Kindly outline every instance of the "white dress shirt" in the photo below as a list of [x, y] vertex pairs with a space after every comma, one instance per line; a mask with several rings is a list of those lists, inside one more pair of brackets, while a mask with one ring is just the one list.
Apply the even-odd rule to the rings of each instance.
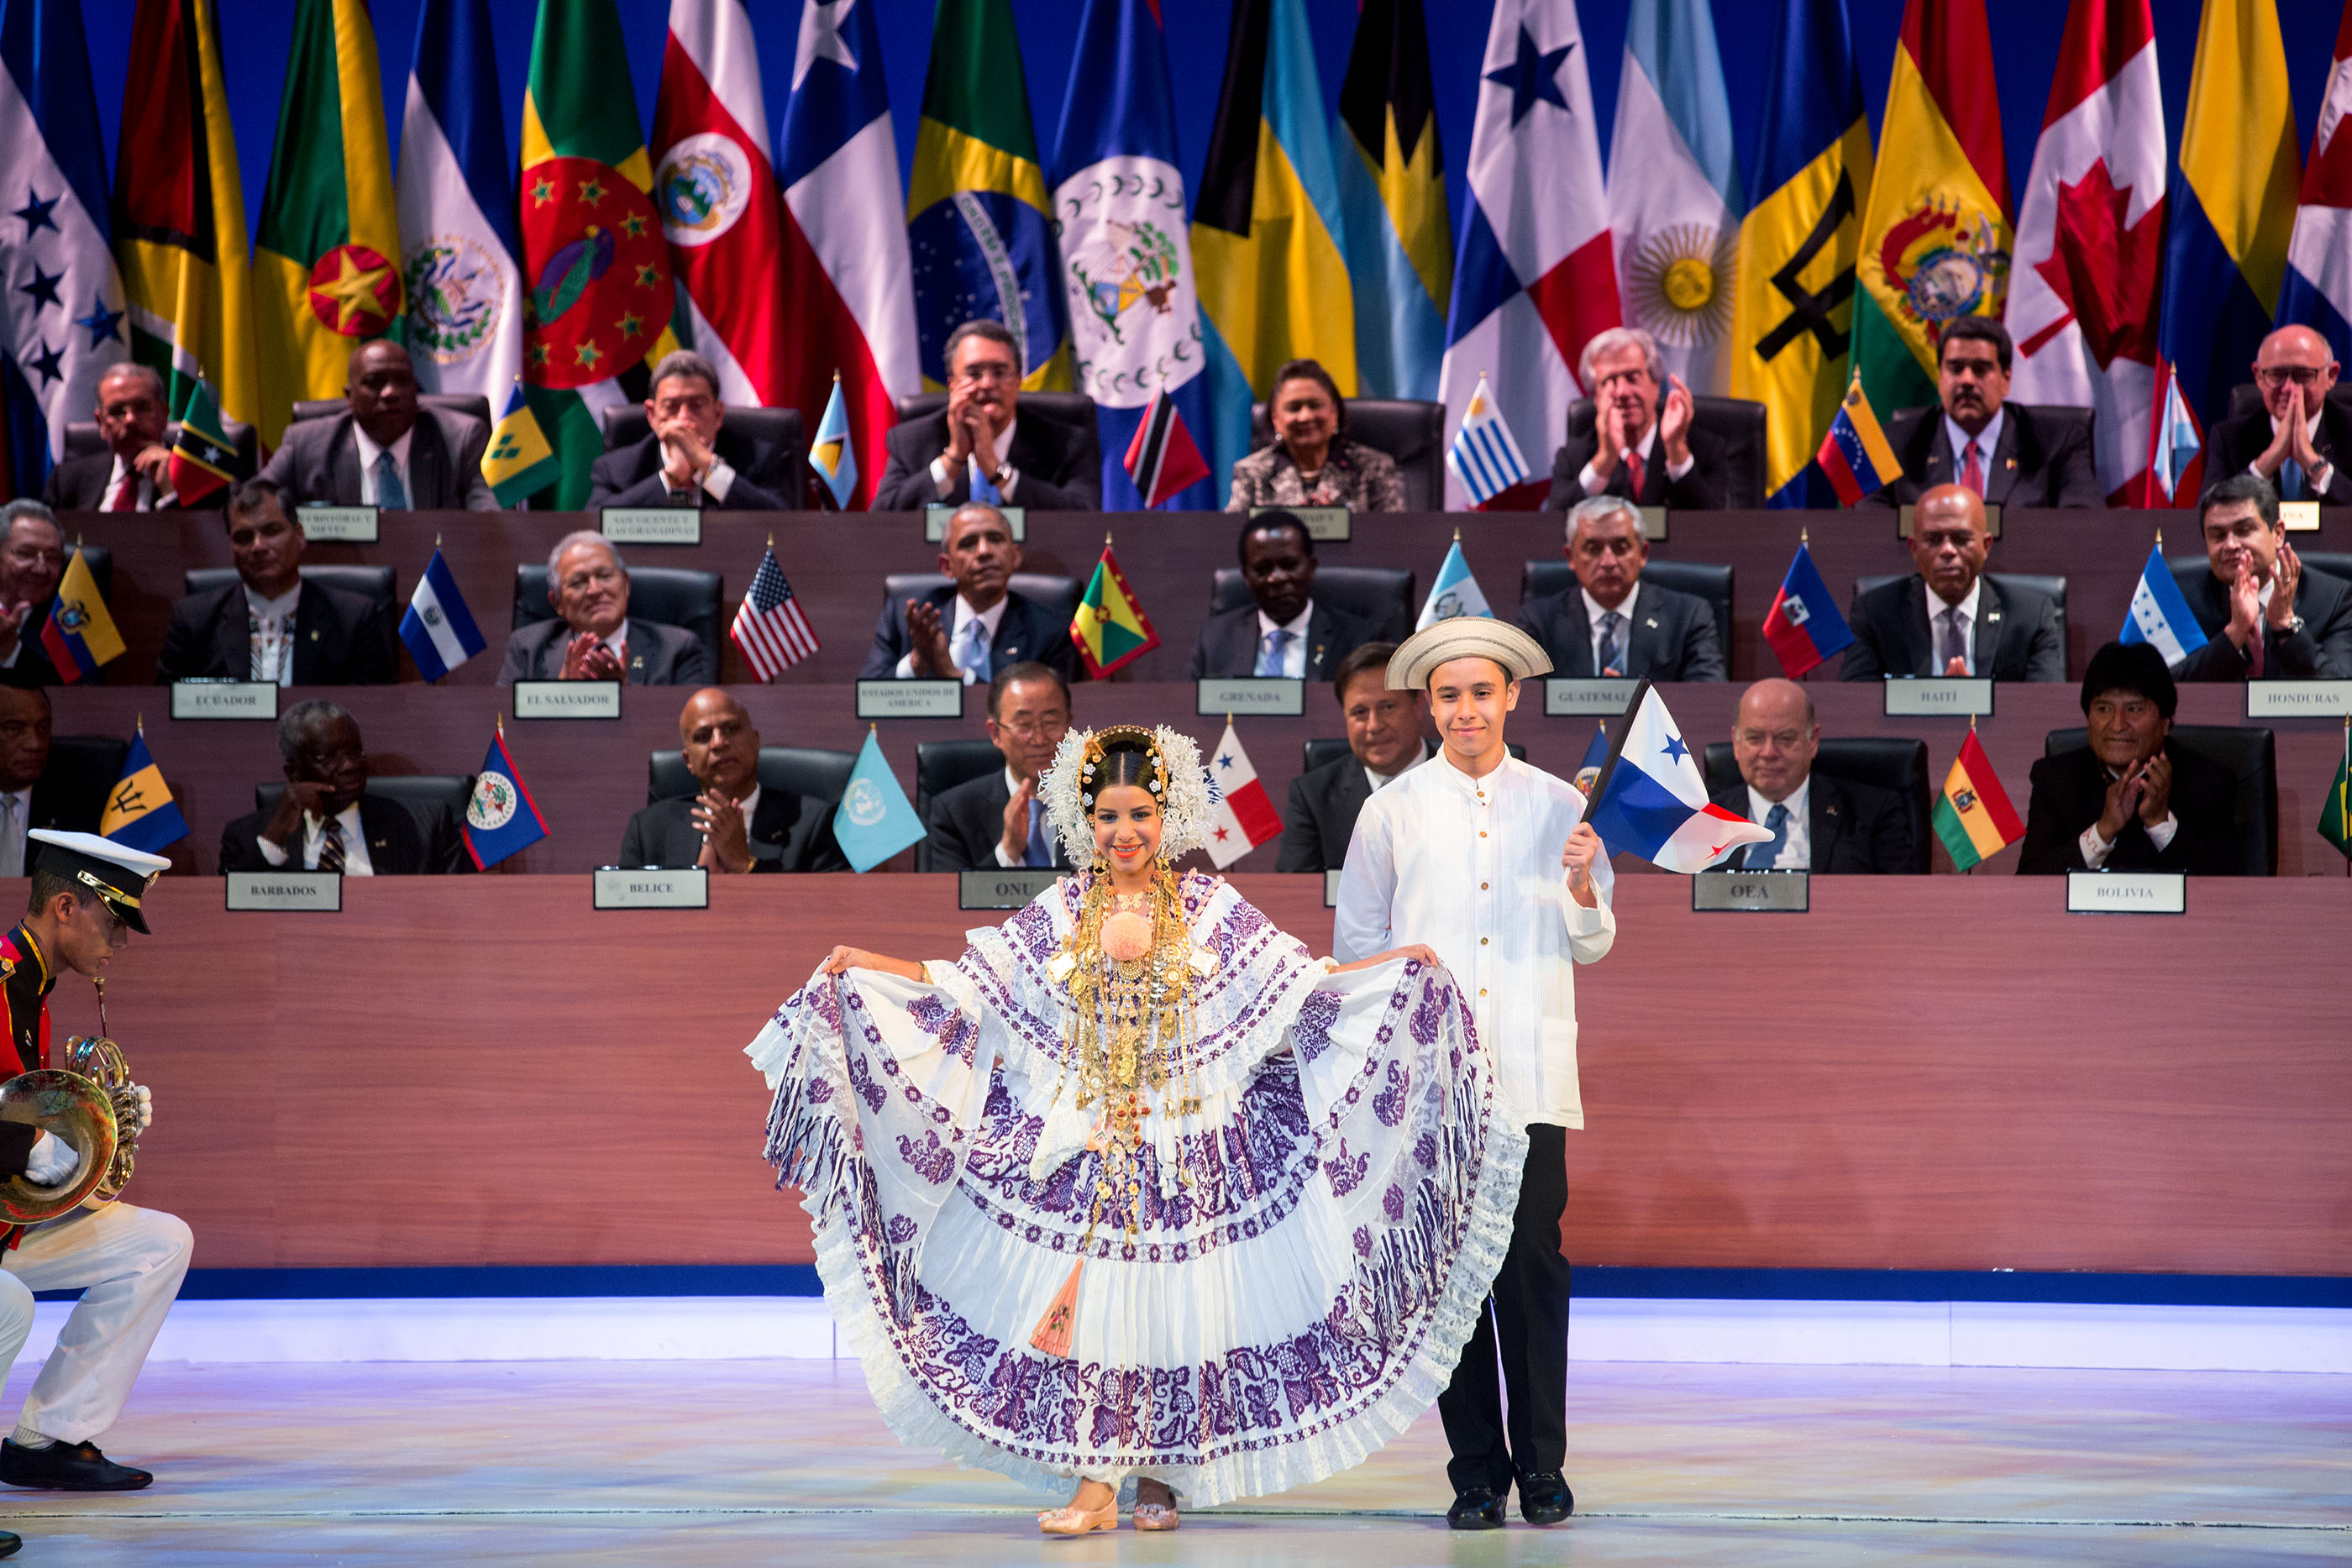
[[[944, 454], [931, 461], [929, 471], [934, 480], [937, 495], [942, 502], [950, 495], [959, 476], [950, 469]], [[1017, 413], [994, 437], [993, 445], [1000, 464], [1010, 469], [1010, 452], [1013, 443], [1017, 422]], [[1008, 504], [1015, 503], [1015, 492], [1021, 476], [1017, 470], [1011, 470], [996, 486], [1003, 501]]]
[[[345, 875], [369, 876], [374, 874], [360, 818], [357, 801], [335, 817], [341, 826]], [[300, 870], [317, 870], [325, 838], [325, 820], [306, 810], [303, 818]], [[273, 867], [285, 867], [293, 862], [288, 852], [263, 835], [257, 838], [258, 850], [266, 862]]]
[[[1580, 588], [1588, 620], [1592, 667], [1595, 675], [1600, 676], [1604, 667], [1601, 661], [1603, 643], [1602, 624], [1604, 617], [1612, 612], [1594, 599], [1589, 591]], [[1638, 578], [1614, 612], [1623, 617], [1622, 631], [1624, 641], [1625, 657], [1630, 662], [1634, 612], [1640, 591]]]
[[[1598, 496], [1605, 490], [1607, 482], [1601, 479], [1592, 461], [1588, 461], [1579, 474], [1579, 486], [1587, 497]], [[1642, 458], [1646, 475], [1653, 464], [1658, 432], [1657, 421], [1653, 419], [1651, 425], [1633, 450]], [[1666, 476], [1669, 481], [1678, 481], [1695, 468], [1696, 454], [1685, 456], [1680, 463], [1667, 465]]]
[[1997, 409], [1979, 436], [1971, 437], [1946, 413], [1944, 417], [1945, 430], [1952, 461], [1951, 483], [1960, 483], [1966, 468], [1966, 448], [1973, 440], [1979, 450], [1979, 469], [1985, 487], [1990, 490], [1992, 482], [1994, 456], [2006, 418], [2005, 409]]
[[[2115, 841], [2101, 837], [2096, 818], [2078, 836], [2078, 847], [2086, 869], [2102, 870], [2115, 846]], [[2153, 827], [2144, 827], [2152, 846], [2159, 852], [2168, 847], [2179, 829], [2177, 818], [2168, 808], [2165, 817]], [[2103, 775], [2110, 785], [2120, 776], [2120, 770], [2103, 767]]]
[[112, 510], [120, 492], [126, 483], [134, 486], [135, 501], [132, 510], [146, 512], [175, 506], [177, 501], [176, 492], [168, 488], [159, 493], [144, 474], [133, 468], [118, 454], [114, 457], [109, 483], [99, 505], [100, 510]]
[[[1768, 867], [1745, 862], [1739, 869], [1810, 870], [1810, 779], [1811, 775], [1780, 803], [1788, 809], [1787, 832], [1781, 850]], [[1748, 789], [1750, 820], [1762, 826], [1776, 802], [1770, 801], [1750, 786]]]
[[1963, 619], [1962, 641], [1967, 674], [1972, 676], [1977, 673], [1974, 652], [1982, 579], [1980, 575], [1970, 583], [1969, 591], [1957, 605], [1948, 604], [1937, 594], [1932, 586], [1923, 585], [1929, 628], [1931, 674], [1939, 676], [1944, 674], [1944, 643], [1948, 612], [1958, 611]]
[[1258, 639], [1253, 657], [1252, 673], [1255, 673], [1266, 649], [1266, 639], [1276, 630], [1287, 631], [1289, 637], [1282, 651], [1282, 665], [1277, 674], [1284, 678], [1303, 679], [1306, 673], [1308, 629], [1314, 608], [1312, 601], [1292, 622], [1277, 626], [1262, 609], [1257, 612]]
[[[1008, 592], [987, 611], [975, 611], [960, 593], [954, 599], [954, 619], [950, 632], [950, 657], [959, 657], [965, 650], [971, 634], [966, 629], [976, 621], [983, 628], [979, 637], [982, 645], [992, 648], [1011, 598]], [[894, 674], [897, 678], [911, 678], [914, 674], [912, 650], [897, 664]], [[960, 667], [961, 677], [967, 685], [974, 684], [978, 678], [972, 669]]]
[[1609, 898], [1613, 878], [1605, 857], [1593, 862], [1597, 906], [1589, 910], [1570, 897], [1561, 857], [1568, 835], [1584, 816], [1586, 800], [1571, 784], [1508, 757], [1482, 779], [1473, 779], [1443, 754], [1374, 794], [1361, 810], [1343, 870], [1335, 920], [1334, 954], [1343, 963], [1374, 956], [1404, 944], [1427, 944], [1445, 962], [1473, 1010], [1480, 1037], [1495, 1054], [1500, 1106], [1517, 1125], [1541, 1123], [1578, 1128], [1583, 1124], [1575, 1055], [1574, 963], [1594, 963], [1610, 950], [1617, 928]]
[[300, 592], [299, 585], [276, 598], [263, 599], [248, 586], [244, 592], [248, 610], [251, 656], [248, 679], [284, 687], [292, 685], [294, 622]]
[[0, 817], [0, 824], [5, 825], [9, 841], [0, 845], [0, 874], [17, 876], [27, 874], [27, 834], [32, 800], [32, 786], [12, 792], [0, 791], [0, 800], [14, 800], [13, 815]]
[[389, 451], [410, 507], [415, 505], [415, 492], [410, 477], [409, 457], [414, 428], [404, 433], [387, 447], [379, 446], [355, 421], [352, 429], [360, 462], [361, 480], [360, 505], [379, 506], [377, 465], [381, 455]]
[[1382, 774], [1366, 765], [1363, 770], [1367, 779], [1370, 792], [1375, 793], [1421, 765], [1432, 756], [1432, 745], [1424, 739], [1420, 747], [1409, 760], [1394, 774]]

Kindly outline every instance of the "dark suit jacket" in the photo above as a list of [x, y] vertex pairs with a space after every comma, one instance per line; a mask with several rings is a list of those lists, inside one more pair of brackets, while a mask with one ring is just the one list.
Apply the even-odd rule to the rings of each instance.
[[47, 622], [55, 603], [54, 594], [29, 611], [20, 631], [18, 653], [13, 664], [0, 669], [0, 684], [23, 688], [58, 685], [63, 682], [39, 639], [40, 630]]
[[[294, 685], [342, 685], [391, 684], [397, 676], [391, 624], [384, 608], [371, 599], [305, 580], [301, 586], [293, 629]], [[175, 604], [156, 667], [159, 685], [191, 678], [248, 680], [251, 667], [251, 637], [244, 583], [236, 580], [222, 588], [190, 596]]]
[[[1005, 609], [991, 645], [992, 670], [1002, 670], [1012, 663], [1034, 661], [1048, 664], [1068, 680], [1082, 679], [1066, 622], [1057, 624], [1046, 608], [1017, 593], [1008, 593]], [[891, 679], [898, 662], [912, 649], [904, 599], [887, 601], [877, 620], [870, 653], [859, 673], [859, 679]], [[952, 584], [934, 590], [926, 601], [940, 613], [941, 622], [951, 630], [957, 591]]]
[[[480, 469], [490, 432], [480, 421], [442, 409], [422, 408], [410, 437], [407, 485], [411, 509], [497, 511], [501, 507]], [[263, 469], [261, 476], [275, 481], [301, 504], [361, 505], [361, 465], [352, 414], [298, 422], [289, 426], [282, 444]]]
[[[2258, 408], [2245, 414], [2224, 419], [2215, 425], [2207, 439], [2206, 483], [2249, 471], [2254, 462], [2269, 446], [2273, 432], [2267, 408]], [[2332, 396], [2323, 402], [2318, 430], [2312, 444], [2334, 467], [2326, 494], [2314, 493], [2306, 484], [2305, 497], [2331, 506], [2352, 506], [2352, 474], [2347, 471], [2352, 461], [2352, 413]]]
[[[2200, 874], [2228, 873], [2227, 853], [2234, 813], [2235, 782], [2223, 768], [2168, 740], [2164, 749], [2174, 769], [2169, 808], [2179, 825], [2168, 848], [2158, 852], [2137, 816], [2125, 824], [2103, 868], [2118, 871], [2181, 871]], [[2086, 747], [2042, 758], [2032, 764], [2027, 831], [2017, 871], [2021, 874], [2053, 874], [2085, 869], [2078, 841], [2083, 831], [2099, 820], [2109, 781], [2104, 768]]]
[[[1318, 873], [1343, 866], [1358, 816], [1372, 791], [1363, 765], [1352, 752], [1299, 776], [1291, 783], [1283, 832], [1278, 843], [1276, 872]], [[1429, 743], [1424, 739], [1422, 754], [1424, 766], [1431, 753]]]
[[[2004, 418], [1984, 483], [1987, 504], [2035, 507], [2104, 507], [2089, 437], [2079, 425], [2060, 426], [2032, 408], [2011, 402], [2003, 405]], [[1939, 403], [1924, 408], [1897, 410], [1887, 423], [1886, 436], [1901, 465], [1903, 474], [1867, 498], [1878, 505], [1913, 504], [1926, 489], [1956, 481], [1958, 474], [1945, 430], [1944, 411]]]
[[[821, 800], [762, 787], [757, 809], [747, 827], [753, 873], [848, 871], [851, 867], [834, 837], [832, 808]], [[676, 797], [656, 801], [633, 814], [626, 827], [618, 863], [626, 866], [693, 867], [702, 852], [702, 836], [692, 821], [693, 797]]]
[[[475, 870], [457, 827], [446, 808], [435, 807], [430, 822], [421, 824], [415, 815], [397, 801], [362, 794], [359, 802], [361, 823], [374, 875], [446, 874]], [[230, 821], [224, 830], [220, 852], [220, 872], [260, 872], [273, 869], [259, 850], [259, 833], [268, 821], [268, 814], [257, 811]], [[288, 866], [292, 868], [300, 857], [299, 841], [289, 849]]]
[[[2055, 600], [2034, 590], [1980, 577], [1976, 620], [1969, 630], [1978, 674], [2000, 681], [2062, 682], [2065, 677], [2065, 647]], [[1922, 577], [1916, 573], [1853, 600], [1848, 617], [1855, 641], [1845, 652], [1839, 677], [1848, 681], [1879, 680], [1886, 676], [1941, 676], [1926, 602], [1927, 589]]]
[[[1017, 410], [1012, 450], [999, 455], [1020, 474], [1014, 495], [1005, 503], [1035, 511], [1100, 510], [1102, 461], [1097, 435], [1093, 424], [1076, 425], [1054, 419], [1034, 406]], [[933, 504], [960, 505], [970, 497], [967, 474], [956, 474], [948, 497], [939, 497], [929, 465], [950, 447], [945, 409], [894, 427], [885, 438], [889, 459], [872, 507], [877, 511], [919, 511]]]
[[[1698, 597], [1643, 583], [1636, 593], [1624, 674], [1661, 681], [1725, 681], [1727, 673], [1711, 608]], [[1592, 630], [1579, 587], [1523, 602], [1516, 622], [1547, 649], [1558, 675], [1584, 678], [1597, 677], [1591, 648]]]
[[[625, 640], [629, 656], [626, 684], [703, 685], [717, 678], [710, 652], [695, 634], [681, 628], [629, 616], [625, 623]], [[509, 686], [520, 680], [552, 680], [560, 678], [572, 630], [559, 618], [531, 623], [512, 631], [497, 684]]]
[[[2263, 622], [2264, 679], [2352, 678], [2352, 587], [2331, 576], [2306, 569], [2299, 579], [2294, 609], [2306, 621], [2304, 631], [2283, 636]], [[2222, 633], [2230, 620], [2229, 589], [2208, 571], [2187, 596], [2190, 609], [2209, 641], [2172, 669], [2177, 680], [2189, 682], [2240, 682], [2250, 678], [2251, 662]]]
[[[1808, 805], [1811, 871], [1825, 874], [1895, 874], [1917, 872], [1916, 852], [1902, 801], [1895, 792], [1832, 778], [1816, 771], [1811, 775]], [[1747, 819], [1751, 805], [1745, 782], [1737, 781], [1711, 794], [1713, 803]], [[1717, 870], [1740, 870], [1746, 851], [1762, 846], [1749, 845], [1732, 854]]]
[[[43, 501], [56, 510], [96, 510], [101, 507], [112, 476], [114, 455], [110, 449], [67, 459], [52, 469], [44, 489]], [[226, 503], [227, 488], [214, 489], [206, 497], [184, 509], [219, 509]]]
[[[1694, 466], [1679, 480], [1668, 479], [1663, 443], [1654, 443], [1652, 457], [1646, 460], [1643, 493], [1633, 496], [1628, 469], [1621, 463], [1602, 493], [1619, 496], [1643, 506], [1661, 506], [1685, 510], [1723, 510], [1730, 504], [1725, 465], [1726, 443], [1711, 432], [1693, 424], [1687, 434]], [[1567, 511], [1587, 497], [1578, 480], [1583, 467], [1594, 458], [1599, 447], [1598, 429], [1570, 434], [1556, 452], [1551, 487], [1545, 503], [1546, 510]]]
[[[781, 473], [782, 455], [773, 447], [722, 426], [712, 444], [717, 456], [727, 463], [736, 476], [723, 502], [703, 492], [698, 500], [704, 509], [766, 511], [791, 509], [783, 497], [788, 486]], [[662, 457], [658, 437], [649, 434], [635, 444], [599, 455], [592, 465], [587, 508], [671, 506], [670, 493], [661, 473]]]
[[[1254, 603], [1215, 614], [1202, 624], [1186, 671], [1186, 680], [1253, 675], [1260, 649], [1257, 606]], [[1360, 617], [1315, 601], [1308, 625], [1305, 680], [1324, 681], [1358, 645], [1373, 639], [1373, 629]]]
[[[932, 871], [955, 871], [995, 867], [995, 851], [1003, 832], [1003, 813], [1012, 798], [1002, 766], [984, 776], [963, 782], [934, 797], [928, 807], [929, 848]], [[1055, 869], [1072, 869], [1066, 852], [1047, 828]]]

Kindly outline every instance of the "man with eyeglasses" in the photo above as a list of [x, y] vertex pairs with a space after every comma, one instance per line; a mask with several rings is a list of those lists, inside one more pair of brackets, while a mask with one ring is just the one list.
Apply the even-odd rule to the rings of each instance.
[[1041, 663], [1022, 663], [1007, 667], [990, 686], [987, 734], [1003, 757], [1003, 767], [940, 792], [928, 809], [929, 865], [933, 871], [1023, 867], [1069, 869], [1068, 857], [1045, 822], [1036, 783], [1067, 731], [1071, 716], [1069, 690], [1059, 674]]
[[603, 454], [593, 464], [587, 508], [676, 507], [719, 510], [776, 511], [791, 507], [782, 493], [790, 484], [780, 476], [784, 456], [769, 444], [725, 428], [718, 371], [703, 355], [677, 350], [657, 362], [645, 407], [652, 432], [634, 444]]
[[581, 529], [560, 539], [549, 557], [549, 598], [556, 616], [513, 631], [497, 684], [507, 686], [521, 680], [607, 680], [636, 685], [707, 685], [716, 679], [711, 653], [691, 631], [629, 616], [629, 576], [614, 546], [599, 532]]
[[1895, 793], [1814, 771], [1821, 731], [1812, 701], [1802, 686], [1784, 678], [1759, 680], [1741, 695], [1731, 739], [1739, 777], [1710, 790], [1714, 804], [1763, 825], [1776, 835], [1769, 841], [1748, 844], [1724, 862], [1720, 870], [1804, 870], [1814, 873], [1888, 874], [1917, 872], [1916, 849], [1900, 800]]
[[1038, 511], [1101, 509], [1102, 457], [1091, 412], [1082, 423], [1066, 423], [1036, 407], [1021, 413], [1022, 352], [1012, 333], [999, 322], [983, 319], [965, 322], [950, 334], [944, 353], [949, 399], [943, 410], [896, 425], [886, 437], [889, 460], [872, 508], [877, 511], [919, 511], [934, 505], [959, 506], [972, 499]]
[[2271, 483], [2283, 501], [2311, 500], [2332, 506], [2352, 506], [2352, 478], [2338, 465], [2337, 457], [2352, 454], [2352, 410], [2330, 396], [2340, 370], [2326, 338], [2307, 326], [2288, 326], [2273, 332], [2263, 340], [2252, 368], [2262, 406], [2221, 421], [2209, 435], [2208, 474], [2211, 478], [2253, 472]]
[[1887, 421], [1886, 436], [1903, 472], [1868, 498], [1876, 505], [1915, 504], [1924, 491], [1946, 484], [1962, 484], [1990, 505], [2031, 507], [2098, 508], [2104, 507], [2087, 423], [2069, 411], [2008, 402], [2014, 350], [2011, 336], [2001, 323], [1982, 316], [1964, 316], [1945, 324], [1937, 345], [1937, 404], [1895, 411]]

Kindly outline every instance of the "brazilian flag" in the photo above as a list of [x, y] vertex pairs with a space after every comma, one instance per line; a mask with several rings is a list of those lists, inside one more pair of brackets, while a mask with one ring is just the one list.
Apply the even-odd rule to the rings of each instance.
[[2318, 833], [2352, 862], [2352, 724], [2347, 724], [2346, 751], [2332, 786], [2326, 792], [2317, 829]]

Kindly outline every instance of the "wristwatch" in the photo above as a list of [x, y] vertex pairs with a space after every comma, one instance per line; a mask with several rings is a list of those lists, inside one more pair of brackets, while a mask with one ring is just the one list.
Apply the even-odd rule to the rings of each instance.
[[2302, 633], [2306, 628], [2305, 619], [2299, 614], [2294, 615], [2284, 623], [2277, 628], [2282, 636], [2290, 636]]
[[1001, 486], [1010, 482], [1013, 476], [1013, 469], [1008, 461], [1001, 461], [991, 476], [992, 484]]

